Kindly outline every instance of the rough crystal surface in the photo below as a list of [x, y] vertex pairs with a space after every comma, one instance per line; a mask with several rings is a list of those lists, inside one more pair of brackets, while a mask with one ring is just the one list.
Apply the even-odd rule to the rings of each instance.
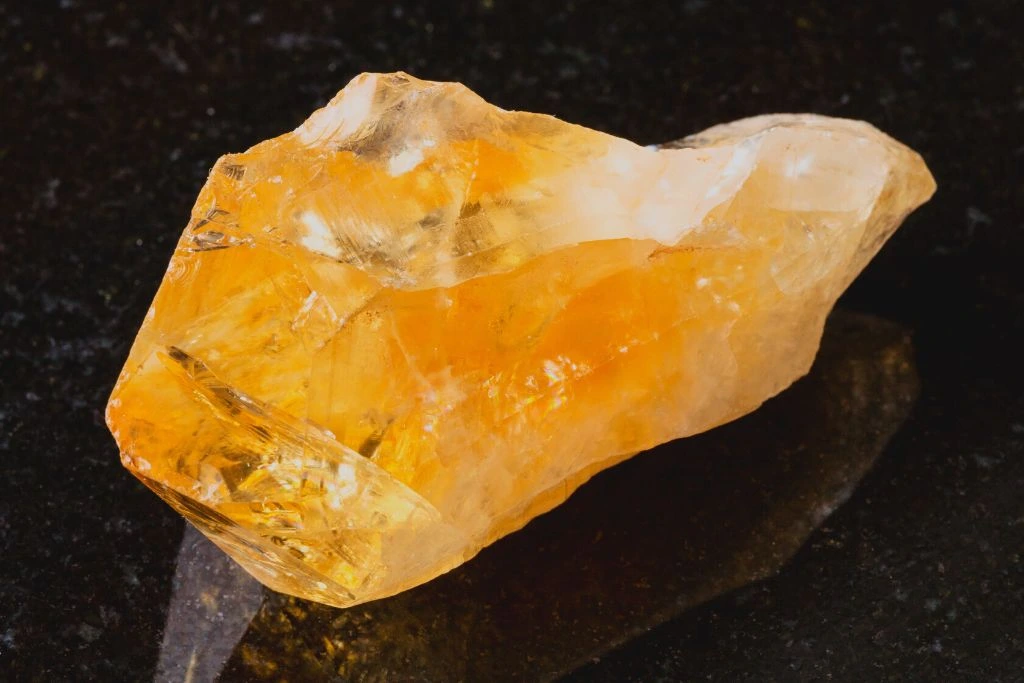
[[594, 473], [658, 443], [709, 429], [752, 410], [807, 371], [815, 355], [825, 317], [836, 299], [906, 216], [934, 192], [934, 182], [919, 155], [865, 123], [810, 115], [765, 115], [713, 128], [678, 144], [651, 149], [546, 116], [498, 109], [458, 84], [425, 82], [403, 74], [363, 74], [294, 131], [218, 161], [201, 193], [108, 405], [107, 418], [126, 466], [270, 588], [342, 607], [393, 594], [445, 572], [560, 502]]

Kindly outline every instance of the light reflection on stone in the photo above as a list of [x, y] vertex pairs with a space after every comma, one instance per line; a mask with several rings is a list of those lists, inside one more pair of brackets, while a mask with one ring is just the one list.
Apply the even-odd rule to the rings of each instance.
[[557, 677], [705, 600], [776, 573], [813, 531], [853, 490], [908, 414], [918, 391], [908, 331], [870, 316], [836, 312], [829, 320], [819, 357], [810, 375], [751, 415], [704, 435], [666, 444], [594, 478], [562, 506], [481, 553], [476, 559], [425, 585], [390, 598], [343, 611], [270, 592], [260, 606], [262, 588], [199, 534], [190, 529], [182, 546], [157, 680], [225, 680], [533, 680]]
[[189, 523], [185, 531], [177, 560], [172, 595], [155, 678], [156, 683], [200, 683], [216, 679], [262, 603], [267, 590]]

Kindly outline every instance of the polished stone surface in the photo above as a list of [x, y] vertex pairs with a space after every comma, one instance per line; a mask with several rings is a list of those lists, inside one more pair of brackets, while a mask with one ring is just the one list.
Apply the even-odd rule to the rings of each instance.
[[[65, 0], [61, 3], [0, 5], [0, 56], [5, 132], [0, 145], [0, 195], [6, 218], [0, 242], [0, 671], [13, 680], [147, 680], [161, 668], [172, 680], [182, 660], [167, 654], [183, 643], [168, 626], [211, 577], [230, 588], [232, 576], [197, 571], [198, 585], [176, 580], [183, 521], [123, 472], [102, 422], [102, 405], [158, 282], [192, 199], [216, 156], [290, 128], [359, 71], [405, 69], [429, 78], [461, 80], [503, 107], [547, 112], [641, 142], [667, 140], [720, 121], [768, 111], [809, 111], [869, 120], [923, 153], [942, 190], [898, 232], [840, 304], [893, 322], [911, 334], [921, 395], [860, 485], [777, 575], [689, 609], [672, 606], [648, 633], [620, 632], [621, 646], [608, 652], [599, 642], [571, 677], [580, 680], [1016, 680], [1024, 667], [1020, 615], [1024, 606], [1024, 399], [1022, 393], [1024, 210], [1024, 97], [1014, 71], [1024, 60], [1019, 3], [820, 3], [772, 10], [737, 1], [605, 5], [485, 2], [457, 7], [343, 3], [262, 12], [235, 4], [174, 3], [168, 11]], [[326, 660], [332, 646], [304, 631], [297, 640], [280, 637], [304, 612], [264, 601], [236, 644], [219, 644], [228, 681], [250, 675], [245, 653], [262, 653], [276, 643], [290, 648], [272, 663], [286, 671]], [[612, 470], [592, 487], [615, 487], [642, 469]], [[756, 431], [701, 436], [757, 447]], [[566, 534], [554, 515], [536, 520], [540, 535]], [[234, 622], [209, 631], [223, 636], [244, 622], [245, 610], [223, 615]], [[516, 615], [505, 638], [527, 628], [532, 614]], [[620, 603], [616, 618], [643, 609], [640, 600]], [[654, 544], [642, 528], [632, 531], [638, 548]], [[585, 641], [589, 634], [568, 620], [560, 626]]]

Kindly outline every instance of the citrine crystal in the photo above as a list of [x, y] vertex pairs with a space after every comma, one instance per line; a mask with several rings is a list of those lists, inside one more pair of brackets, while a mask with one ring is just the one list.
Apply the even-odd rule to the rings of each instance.
[[362, 74], [294, 131], [218, 161], [203, 189], [108, 404], [107, 419], [127, 467], [268, 587], [339, 607], [383, 597], [430, 580], [559, 503], [593, 474], [658, 443], [703, 431], [749, 412], [809, 370], [831, 305], [908, 213], [928, 199], [936, 186], [919, 155], [865, 123], [810, 115], [768, 115], [722, 125], [673, 145], [651, 149], [544, 115], [500, 110], [459, 84], [426, 82], [401, 74]]

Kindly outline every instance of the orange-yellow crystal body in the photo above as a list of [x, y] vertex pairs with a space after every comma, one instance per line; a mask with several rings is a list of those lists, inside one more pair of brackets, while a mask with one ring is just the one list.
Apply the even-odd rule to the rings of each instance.
[[909, 212], [932, 195], [934, 183], [919, 155], [864, 123], [806, 115], [762, 116], [711, 129], [674, 149], [650, 149], [546, 116], [498, 110], [458, 84], [424, 82], [403, 74], [363, 74], [295, 131], [218, 161], [199, 198], [109, 403], [107, 417], [126, 466], [264, 583], [280, 591], [344, 607], [427, 582], [561, 501], [595, 472], [661, 442], [702, 431], [744, 414], [804, 374], [814, 358], [826, 314], [834, 301]]

